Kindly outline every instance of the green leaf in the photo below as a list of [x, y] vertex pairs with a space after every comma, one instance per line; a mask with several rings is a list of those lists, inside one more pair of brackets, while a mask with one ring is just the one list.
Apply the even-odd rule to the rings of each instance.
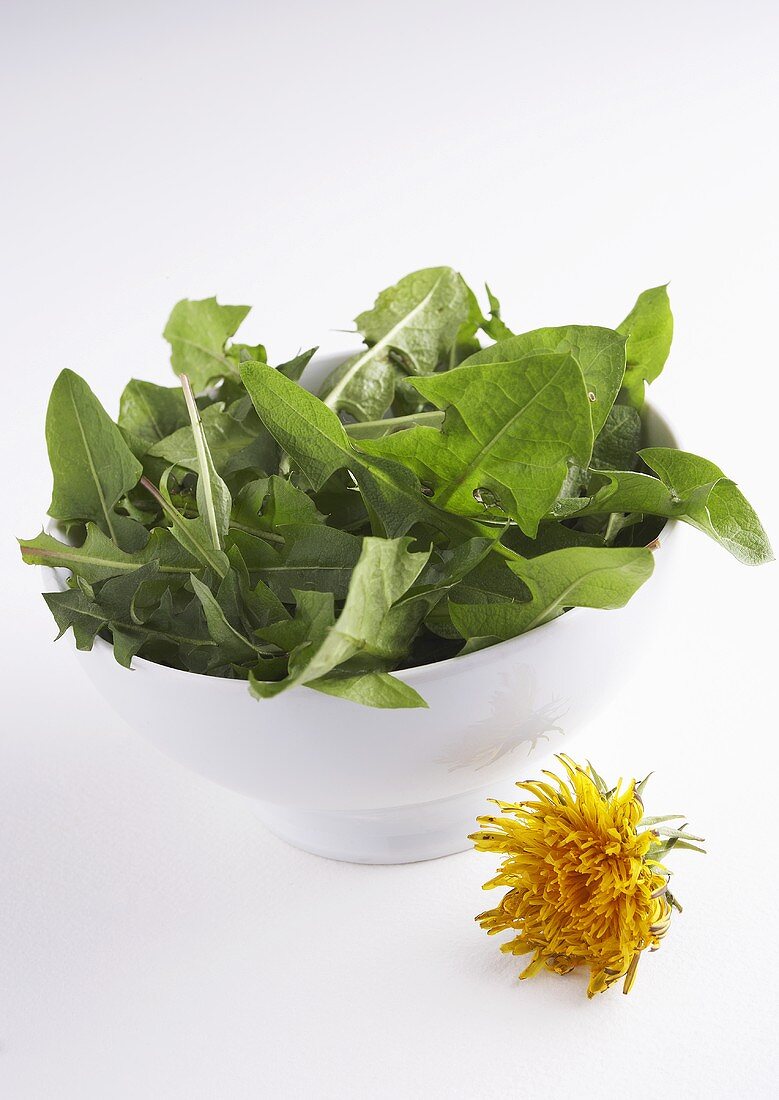
[[289, 613], [279, 599], [263, 581], [251, 579], [247, 566], [240, 553], [234, 546], [228, 552], [231, 567], [226, 577], [220, 582], [216, 597], [229, 622], [235, 629], [249, 637], [253, 637], [256, 630], [271, 623], [288, 619]]
[[[207, 445], [217, 472], [223, 479], [246, 469], [266, 472], [276, 468], [278, 461], [278, 452], [275, 442], [259, 420], [248, 396], [244, 395], [240, 400], [231, 403], [227, 408], [221, 401], [208, 406], [200, 414]], [[198, 459], [193, 430], [189, 423], [153, 444], [149, 449], [149, 455], [165, 460], [167, 464], [198, 471]]]
[[294, 591], [293, 595], [296, 603], [295, 617], [277, 621], [256, 631], [258, 638], [275, 646], [291, 655], [303, 650], [317, 648], [324, 640], [335, 622], [333, 593], [312, 591]]
[[404, 534], [416, 523], [427, 523], [437, 529], [469, 535], [481, 533], [432, 506], [423, 494], [421, 485], [413, 473], [398, 462], [357, 452], [335, 413], [320, 400], [264, 364], [250, 363], [242, 366], [242, 377], [260, 418], [285, 452], [302, 472], [314, 490], [319, 490], [340, 469], [349, 469], [358, 484], [374, 521], [374, 529], [391, 538]]
[[254, 645], [229, 622], [223, 609], [209, 588], [193, 574], [191, 578], [192, 587], [203, 608], [210, 636], [219, 648], [222, 655], [232, 662], [257, 661], [258, 647]]
[[202, 517], [186, 518], [179, 512], [172, 502], [167, 483], [168, 479], [167, 475], [161, 482], [159, 489], [144, 477], [141, 482], [145, 489], [151, 494], [170, 523], [170, 532], [184, 549], [208, 568], [213, 569], [218, 576], [224, 577], [229, 569], [229, 563], [225, 553], [214, 547], [211, 532]]
[[152, 531], [145, 546], [131, 554], [123, 553], [95, 524], [87, 523], [85, 541], [78, 547], [61, 542], [43, 531], [32, 540], [19, 540], [23, 560], [28, 564], [45, 565], [51, 568], [65, 568], [92, 584], [129, 572], [134, 572], [151, 561], [156, 561], [160, 575], [170, 575], [177, 578], [184, 578], [201, 567], [197, 558], [192, 556], [175, 540], [167, 529], [158, 527]]
[[[476, 297], [467, 286], [467, 317], [460, 325], [447, 356], [440, 360], [438, 369], [450, 369], [457, 366], [480, 349], [478, 333], [484, 322], [482, 312]], [[413, 390], [407, 390], [401, 399], [407, 401], [413, 396], [419, 401]], [[401, 378], [396, 387], [396, 405], [399, 393], [404, 387]], [[425, 374], [432, 373], [426, 370]]]
[[598, 529], [591, 531], [584, 531], [577, 528], [572, 528], [556, 522], [542, 521], [534, 539], [529, 538], [516, 527], [511, 528], [502, 541], [507, 547], [524, 558], [533, 558], [552, 551], [580, 546], [600, 547], [604, 545], [604, 534]]
[[554, 551], [529, 561], [508, 563], [509, 568], [530, 591], [530, 599], [523, 603], [500, 602], [496, 603], [459, 604], [450, 601], [450, 613], [455, 626], [465, 638], [491, 636], [506, 640], [549, 621], [570, 607], [587, 607], [610, 609], [622, 607], [653, 572], [653, 554], [645, 548], [588, 548], [582, 547]]
[[[460, 593], [472, 594], [471, 585], [479, 583], [478, 578], [490, 575], [494, 571], [501, 571], [524, 595], [524, 588], [506, 568], [505, 560], [489, 553], [493, 543], [490, 539], [472, 538], [451, 549], [435, 549], [425, 569], [399, 605], [416, 604], [420, 611], [417, 627], [423, 622], [436, 638], [435, 645], [440, 647], [439, 638], [456, 639], [460, 636], [452, 625], [448, 610], [448, 596], [467, 602], [468, 594], [460, 597]], [[421, 639], [412, 639], [409, 644], [412, 651], [425, 647]], [[422, 659], [419, 664], [442, 658], [436, 654]]]
[[656, 471], [659, 477], [628, 471], [605, 471], [594, 476], [592, 496], [558, 501], [554, 509], [558, 519], [616, 513], [641, 513], [683, 520], [712, 537], [743, 563], [754, 565], [774, 560], [768, 537], [754, 511], [733, 481], [728, 480], [715, 464], [690, 453], [668, 448], [648, 448], [638, 452], [648, 466]]
[[334, 674], [309, 682], [307, 686], [325, 694], [336, 696], [366, 706], [378, 708], [426, 708], [428, 704], [413, 688], [390, 674], [382, 672], [365, 671], [355, 675]]
[[265, 346], [261, 344], [253, 345], [249, 345], [242, 343], [231, 343], [227, 348], [225, 353], [227, 358], [238, 367], [242, 362], [253, 361], [267, 362], [267, 354]]
[[198, 480], [197, 487], [197, 501], [199, 514], [209, 532], [213, 549], [218, 552], [224, 549], [225, 539], [228, 528], [232, 502], [228, 488], [217, 472], [209, 449], [200, 415], [189, 380], [185, 374], [181, 378], [186, 403], [191, 422], [197, 461]]
[[96, 594], [96, 600], [107, 615], [110, 622], [139, 625], [139, 617], [136, 613], [136, 604], [143, 585], [156, 580], [158, 573], [158, 565], [156, 561], [151, 561], [137, 570], [110, 578], [93, 589]]
[[154, 611], [144, 617], [143, 627], [147, 635], [144, 644], [144, 654], [151, 658], [192, 672], [207, 673], [218, 661], [218, 649], [210, 636], [201, 603], [194, 594], [184, 589], [174, 594], [171, 589], [166, 589]]
[[78, 649], [90, 650], [98, 633], [109, 628], [115, 636], [114, 654], [119, 663], [129, 667], [131, 658], [150, 642], [156, 643], [163, 642], [174, 647], [214, 645], [208, 638], [186, 636], [180, 633], [180, 626], [189, 623], [184, 617], [179, 618], [177, 625], [167, 622], [162, 630], [158, 624], [141, 621], [134, 609], [142, 586], [157, 577], [157, 562], [151, 562], [132, 573], [109, 579], [96, 589], [84, 584], [62, 592], [43, 594], [57, 624], [61, 635], [72, 627]]
[[357, 483], [370, 516], [373, 533], [396, 539], [405, 534], [416, 524], [428, 524], [434, 528], [452, 534], [458, 530], [457, 519], [432, 506], [423, 493], [422, 486], [414, 473], [399, 462], [378, 456], [364, 456], [361, 460], [355, 455], [350, 464], [351, 471]]
[[288, 361], [278, 365], [276, 369], [283, 375], [293, 381], [299, 382], [304, 370], [312, 358], [318, 350], [316, 346], [299, 354], [292, 359]]
[[[440, 410], [430, 410], [407, 414], [395, 417], [387, 417], [380, 420], [350, 423], [345, 426], [346, 433], [350, 440], [355, 441], [380, 438], [400, 430], [404, 430], [419, 425], [439, 427], [443, 424], [445, 414]], [[418, 394], [415, 386], [414, 393]]]
[[314, 490], [320, 489], [332, 474], [347, 465], [351, 452], [348, 438], [336, 414], [321, 401], [267, 365], [259, 363], [248, 363], [241, 366], [241, 377], [260, 418], [281, 447], [302, 471]]
[[430, 603], [437, 597], [459, 584], [484, 561], [493, 545], [493, 538], [473, 537], [452, 548], [435, 549], [415, 583], [404, 598], [402, 602], [423, 599]]
[[673, 336], [673, 320], [666, 285], [644, 291], [640, 294], [632, 310], [616, 330], [628, 337], [626, 349], [627, 362], [623, 387], [624, 396], [630, 404], [639, 409], [644, 405], [645, 383], [651, 383], [660, 375], [669, 354]]
[[359, 420], [372, 420], [382, 416], [391, 405], [395, 397], [396, 380], [401, 373], [388, 350], [382, 347], [378, 352], [371, 348], [349, 359], [331, 373], [320, 388], [319, 395], [327, 405], [338, 412], [342, 411]]
[[247, 566], [252, 576], [261, 580], [284, 602], [291, 602], [293, 590], [312, 590], [332, 592], [338, 601], [346, 597], [352, 571], [360, 556], [362, 540], [346, 532], [320, 524], [282, 526], [284, 542], [281, 546], [271, 545], [243, 533], [230, 532], [231, 545], [239, 547], [245, 558]]
[[140, 632], [133, 633], [115, 625], [111, 632], [114, 656], [117, 662], [122, 666], [129, 669], [132, 665], [132, 660], [142, 649], [146, 641], [146, 636]]
[[499, 341], [512, 337], [516, 334], [502, 321], [500, 302], [492, 292], [489, 286], [485, 284], [485, 289], [489, 303], [490, 313], [489, 319], [482, 318], [481, 326], [484, 332], [494, 340]]
[[[668, 448], [645, 448], [639, 452], [644, 461], [655, 471], [672, 496], [689, 500], [692, 505], [688, 514], [680, 517], [714, 538], [739, 560], [750, 565], [762, 564], [774, 559], [769, 540], [754, 510], [733, 481], [729, 480], [715, 464], [689, 453]], [[708, 482], [713, 484], [703, 504], [698, 495], [700, 487]]]
[[149, 447], [172, 434], [189, 423], [187, 408], [181, 387], [165, 387], [133, 378], [126, 386], [121, 396], [118, 424], [121, 429]]
[[319, 644], [310, 641], [294, 650], [290, 659], [290, 671], [286, 680], [268, 684], [251, 679], [252, 690], [266, 698], [296, 684], [305, 684], [319, 679], [358, 654], [380, 660], [392, 660], [397, 658], [396, 646], [402, 623], [389, 616], [390, 609], [412, 585], [426, 563], [429, 553], [409, 553], [410, 538], [396, 540], [365, 538], [359, 562], [353, 572], [348, 594], [342, 611], [335, 624], [327, 630]]
[[517, 362], [465, 366], [435, 377], [415, 380], [415, 385], [428, 400], [447, 413], [441, 430], [418, 426], [381, 439], [361, 441], [362, 449], [405, 463], [433, 492], [433, 504], [462, 515], [476, 517], [484, 513], [484, 503], [492, 502], [498, 510], [511, 516], [528, 535], [534, 536], [539, 521], [557, 498], [571, 460], [586, 466], [592, 450], [593, 441], [588, 396], [579, 366], [569, 354], [539, 353]]
[[74, 588], [60, 592], [44, 593], [44, 599], [56, 622], [59, 631], [57, 640], [71, 627], [77, 648], [82, 651], [91, 651], [96, 635], [108, 625], [108, 614], [98, 606], [90, 595], [80, 588]]
[[[403, 419], [414, 414], [424, 413], [426, 409], [426, 402], [412, 384], [413, 376], [406, 375], [401, 369], [397, 368], [395, 379], [394, 394], [392, 404], [393, 419]], [[387, 417], [383, 417], [379, 420], [359, 421], [345, 424], [350, 436], [359, 431], [364, 424], [374, 426], [383, 422]], [[387, 433], [370, 429], [365, 436], [355, 435], [355, 438], [362, 437], [368, 438]], [[476, 349], [465, 349], [464, 359]], [[454, 353], [459, 345], [453, 345]]]
[[451, 594], [451, 598], [457, 603], [521, 603], [529, 600], [529, 592], [526, 586], [509, 567], [509, 562], [489, 556], [466, 575]]
[[351, 574], [359, 559], [362, 548], [362, 539], [347, 532], [321, 524], [297, 524], [280, 527], [285, 539], [283, 548], [279, 551], [280, 561], [279, 566], [268, 566], [259, 575], [282, 600], [289, 603], [289, 593], [292, 589], [303, 590], [312, 589], [332, 592], [336, 600], [345, 599]]
[[250, 311], [249, 306], [223, 306], [214, 297], [201, 300], [181, 300], [172, 310], [163, 334], [171, 346], [171, 364], [176, 375], [187, 374], [196, 393], [202, 393], [211, 383], [223, 378], [235, 378], [238, 374], [238, 364], [226, 354], [226, 342], [236, 331]]
[[257, 479], [242, 487], [235, 499], [231, 517], [231, 527], [264, 537], [275, 543], [284, 543], [285, 539], [279, 529], [289, 525], [312, 524], [323, 524], [325, 519], [310, 496], [287, 480], [277, 475]]
[[622, 384], [625, 371], [625, 336], [609, 329], [593, 326], [572, 325], [552, 328], [543, 328], [503, 339], [494, 345], [478, 352], [464, 363], [463, 367], [476, 365], [516, 363], [544, 350], [560, 354], [569, 353], [578, 361], [590, 399], [593, 434], [597, 436], [604, 424]]
[[355, 323], [369, 345], [375, 349], [380, 343], [396, 352], [409, 372], [417, 374], [431, 371], [446, 354], [461, 324], [468, 315], [469, 296], [467, 286], [461, 276], [449, 267], [426, 268], [408, 275], [396, 284], [380, 292], [372, 309], [359, 314]]
[[54, 482], [49, 514], [60, 521], [92, 521], [121, 548], [131, 550], [146, 538], [143, 528], [135, 521], [114, 511], [118, 501], [137, 484], [143, 472], [142, 467], [127, 445], [119, 429], [108, 416], [86, 382], [72, 371], [64, 369], [56, 380], [49, 401], [46, 420], [46, 438]]
[[379, 419], [392, 403], [397, 363], [408, 373], [417, 374], [433, 371], [441, 359], [448, 353], [469, 313], [469, 291], [461, 276], [448, 266], [414, 272], [380, 293], [372, 309], [359, 315], [355, 322], [368, 347], [336, 369], [323, 384], [319, 394], [328, 406], [337, 411], [344, 410], [359, 420]]
[[594, 469], [605, 469], [630, 470], [635, 464], [641, 438], [641, 421], [638, 412], [631, 406], [616, 404], [611, 408], [607, 419], [595, 441], [590, 467]]
[[426, 624], [435, 634], [448, 639], [459, 638], [460, 634], [453, 624], [450, 614], [450, 604], [473, 604], [520, 603], [529, 599], [528, 589], [508, 567], [507, 562], [493, 554], [478, 563], [448, 593], [448, 597], [434, 606], [425, 619]]
[[346, 468], [335, 474], [319, 492], [310, 494], [319, 513], [327, 518], [328, 524], [353, 533], [370, 534], [370, 522], [366, 505], [354, 479]]

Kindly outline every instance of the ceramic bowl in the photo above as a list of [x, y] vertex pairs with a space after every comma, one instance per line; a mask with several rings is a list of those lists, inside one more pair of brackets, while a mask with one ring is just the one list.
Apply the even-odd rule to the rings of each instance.
[[[131, 728], [188, 769], [251, 798], [263, 823], [277, 836], [311, 853], [357, 863], [400, 863], [434, 858], [466, 849], [476, 814], [486, 812], [487, 797], [512, 798], [513, 782], [537, 771], [544, 756], [570, 749], [572, 736], [622, 688], [638, 649], [648, 654], [663, 620], [661, 607], [674, 554], [675, 525], [669, 522], [661, 535], [653, 576], [622, 610], [576, 609], [524, 635], [475, 653], [393, 674], [422, 693], [430, 709], [378, 710], [298, 687], [269, 700], [255, 701], [244, 682], [183, 672], [136, 658], [130, 672], [114, 661], [111, 646], [99, 637], [90, 653], [77, 653], [78, 661], [94, 686]], [[657, 412], [648, 406], [643, 414], [646, 445], [677, 446], [672, 430]], [[44, 568], [46, 590], [65, 585], [65, 573]], [[329, 356], [315, 366], [313, 384], [336, 359]]]

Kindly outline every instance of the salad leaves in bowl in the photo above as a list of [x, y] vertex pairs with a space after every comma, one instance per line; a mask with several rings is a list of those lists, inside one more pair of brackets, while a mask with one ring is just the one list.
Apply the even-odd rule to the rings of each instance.
[[[670, 349], [673, 325], [666, 287], [647, 290], [617, 327], [570, 325], [515, 334], [503, 319], [499, 302], [488, 288], [486, 313], [458, 272], [442, 266], [416, 272], [380, 293], [373, 307], [355, 319], [365, 345], [357, 354], [322, 358], [313, 348], [272, 366], [265, 348], [235, 339], [249, 308], [188, 299], [175, 305], [164, 332], [179, 386], [129, 381], [114, 422], [80, 375], [65, 369], [53, 384], [45, 432], [54, 479], [49, 530], [20, 543], [24, 561], [55, 569], [57, 581], [45, 597], [61, 634], [71, 630], [101, 689], [133, 711], [124, 668], [142, 672], [171, 702], [158, 710], [155, 738], [163, 748], [220, 781], [280, 806], [300, 797], [327, 813], [447, 801], [473, 788], [486, 740], [500, 761], [553, 707], [575, 714], [583, 687], [574, 674], [548, 670], [594, 629], [614, 636], [614, 653], [626, 644], [622, 617], [599, 614], [626, 605], [652, 575], [659, 536], [673, 520], [695, 526], [747, 565], [770, 560], [770, 545], [756, 515], [736, 485], [712, 462], [678, 449], [667, 425], [644, 401], [645, 387], [661, 373]], [[300, 747], [270, 747], [270, 738], [315, 736], [317, 726], [323, 747], [306, 744], [306, 753], [332, 785], [329, 802], [301, 778]], [[243, 747], [227, 764], [214, 739], [214, 710], [229, 693]], [[394, 746], [348, 779], [360, 742], [378, 752], [384, 734]], [[350, 848], [335, 826], [332, 845], [301, 844], [330, 854]], [[188, 732], [174, 726], [183, 708], [194, 713]], [[430, 851], [451, 850], [451, 840], [439, 840]], [[583, 711], [598, 703], [589, 687]], [[294, 840], [296, 825], [276, 829]]]

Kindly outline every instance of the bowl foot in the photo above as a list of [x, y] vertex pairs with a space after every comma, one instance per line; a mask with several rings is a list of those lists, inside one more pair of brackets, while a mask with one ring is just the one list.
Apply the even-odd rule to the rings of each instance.
[[497, 789], [502, 785], [493, 783], [486, 787], [449, 798], [421, 804], [361, 811], [342, 812], [292, 810], [269, 803], [254, 802], [260, 819], [273, 834], [295, 847], [315, 855], [340, 861], [368, 864], [400, 864], [434, 859], [464, 851], [472, 847], [467, 835], [475, 831], [477, 815], [488, 812], [487, 798], [499, 796], [508, 792]]

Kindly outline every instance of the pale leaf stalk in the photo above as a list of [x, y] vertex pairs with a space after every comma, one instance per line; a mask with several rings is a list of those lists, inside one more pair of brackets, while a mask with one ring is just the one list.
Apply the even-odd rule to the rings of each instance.
[[380, 420], [357, 422], [344, 425], [347, 435], [354, 439], [371, 438], [419, 425], [425, 425], [439, 428], [443, 422], [445, 414], [443, 410], [430, 410], [398, 417], [386, 418]]
[[205, 436], [203, 425], [188, 376], [182, 373], [180, 379], [192, 427], [199, 469], [199, 485], [202, 489], [202, 498], [205, 504], [206, 522], [213, 548], [220, 552], [223, 548], [216, 516], [216, 511], [210, 475], [212, 463]]

